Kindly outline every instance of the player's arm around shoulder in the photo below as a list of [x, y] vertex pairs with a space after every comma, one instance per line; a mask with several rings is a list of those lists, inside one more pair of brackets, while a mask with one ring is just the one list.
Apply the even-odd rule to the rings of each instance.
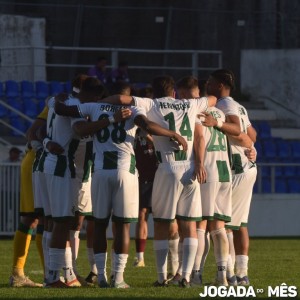
[[79, 110], [77, 106], [78, 105], [71, 105], [69, 106], [64, 103], [65, 102], [55, 101], [55, 104], [54, 109], [56, 114], [63, 116], [73, 117], [76, 118], [81, 117], [80, 111]]
[[85, 137], [86, 136], [95, 134], [98, 131], [110, 125], [111, 124], [120, 122], [129, 118], [130, 118], [131, 114], [131, 110], [128, 108], [123, 108], [119, 110], [112, 116], [98, 120], [89, 122], [88, 123], [86, 119], [81, 119], [75, 120], [77, 121], [73, 123], [72, 127], [75, 133], [81, 137]]
[[175, 141], [180, 145], [182, 146], [184, 151], [187, 151], [188, 146], [186, 140], [181, 136], [174, 131], [172, 131], [162, 127], [158, 124], [149, 120], [145, 115], [140, 114], [140, 115], [135, 116], [134, 121], [135, 124], [140, 127], [145, 131], [152, 135], [163, 136], [168, 137]]
[[117, 105], [135, 105], [134, 98], [131, 96], [116, 94], [118, 95], [115, 95], [109, 96], [103, 99], [99, 100], [98, 101], [98, 102], [102, 102]]

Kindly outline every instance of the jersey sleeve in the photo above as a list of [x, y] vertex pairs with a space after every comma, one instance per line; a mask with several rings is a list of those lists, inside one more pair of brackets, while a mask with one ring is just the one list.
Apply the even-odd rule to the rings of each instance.
[[244, 119], [245, 123], [246, 128], [250, 127], [252, 125], [249, 119], [248, 114], [245, 115], [245, 121]]
[[55, 99], [56, 98], [52, 97], [48, 100], [47, 104], [48, 108], [54, 108], [55, 104]]
[[144, 109], [146, 113], [150, 111], [154, 105], [154, 103], [152, 99], [148, 98], [144, 98], [136, 97], [134, 95], [133, 99], [135, 104], [135, 106], [144, 108]]
[[78, 105], [80, 104], [80, 102], [78, 98], [70, 98], [64, 103], [69, 106]]
[[232, 115], [239, 116], [238, 106], [232, 101], [230, 101], [230, 100], [226, 98], [219, 102], [217, 107], [224, 112], [225, 116]]
[[79, 113], [83, 119], [84, 118], [87, 116], [92, 115], [93, 111], [97, 108], [95, 108], [95, 103], [83, 103], [85, 104], [81, 104], [77, 105]]
[[142, 107], [137, 107], [133, 106], [130, 108], [132, 112], [132, 114], [133, 120], [136, 116], [140, 115], [142, 115], [146, 116], [146, 112], [144, 108]]
[[192, 103], [196, 103], [197, 107], [197, 109], [196, 107], [198, 113], [203, 112], [205, 112], [208, 108], [208, 101], [207, 97], [203, 97], [195, 99], [194, 99], [190, 102]]

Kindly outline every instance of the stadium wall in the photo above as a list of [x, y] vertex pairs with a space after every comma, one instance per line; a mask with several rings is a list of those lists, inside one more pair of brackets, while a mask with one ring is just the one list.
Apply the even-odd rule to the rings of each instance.
[[33, 81], [46, 79], [46, 70], [45, 66], [46, 58], [44, 49], [37, 49], [33, 50], [31, 47], [45, 47], [45, 27], [46, 23], [44, 18], [31, 18], [23, 16], [11, 15], [0, 15], [0, 45], [1, 49], [0, 58], [1, 63], [0, 68], [0, 80], [3, 81], [12, 79], [17, 81], [26, 80]]
[[[252, 200], [248, 226], [250, 237], [299, 237], [300, 233], [300, 224], [299, 219], [300, 203], [298, 194], [254, 194]], [[154, 234], [153, 229], [153, 220], [151, 214], [148, 221], [148, 236], [152, 238]], [[135, 237], [135, 227], [134, 223], [131, 227], [130, 233], [131, 237]], [[112, 237], [111, 225], [108, 232], [108, 236]]]
[[[298, 82], [300, 75], [300, 49], [280, 50], [271, 49], [273, 50], [243, 50], [241, 56], [241, 88], [242, 92], [249, 95], [253, 101], [263, 100], [268, 108], [277, 110], [276, 111], [278, 118], [285, 119], [288, 117], [294, 119], [300, 127], [300, 104], [299, 100], [300, 88]], [[295, 138], [300, 138], [300, 136], [295, 136]]]

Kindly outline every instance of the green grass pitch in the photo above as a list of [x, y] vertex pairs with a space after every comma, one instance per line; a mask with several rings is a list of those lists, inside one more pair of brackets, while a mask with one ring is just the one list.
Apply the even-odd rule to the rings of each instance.
[[[156, 271], [152, 240], [147, 241], [145, 257], [146, 268], [133, 268], [134, 253], [134, 242], [132, 239], [129, 258], [125, 272], [125, 281], [132, 286], [128, 290], [106, 289], [102, 289], [94, 287], [88, 287], [65, 289], [23, 288], [10, 288], [8, 285], [8, 279], [11, 272], [13, 248], [13, 241], [9, 239], [7, 240], [0, 239], [0, 257], [1, 261], [0, 268], [0, 299], [94, 299], [200, 299], [199, 293], [203, 291], [203, 287], [193, 287], [189, 289], [183, 289], [176, 286], [172, 286], [165, 288], [155, 288], [151, 286], [156, 279]], [[296, 286], [298, 291], [298, 298], [300, 298], [300, 239], [251, 239], [250, 244], [249, 277], [254, 290], [259, 289], [264, 289], [264, 293], [257, 294], [257, 298], [268, 299], [267, 292], [268, 286], [276, 287], [284, 283], [290, 286]], [[43, 279], [42, 270], [34, 241], [32, 241], [29, 252], [27, 263], [25, 267], [26, 274], [32, 279], [41, 283]], [[81, 241], [78, 263], [78, 268], [82, 276], [87, 276], [89, 269], [85, 246], [85, 239]], [[213, 254], [213, 248], [212, 246], [206, 265], [204, 276], [204, 282], [209, 284], [214, 278], [216, 269]], [[110, 255], [108, 255], [109, 259], [108, 264], [108, 276], [110, 271]]]

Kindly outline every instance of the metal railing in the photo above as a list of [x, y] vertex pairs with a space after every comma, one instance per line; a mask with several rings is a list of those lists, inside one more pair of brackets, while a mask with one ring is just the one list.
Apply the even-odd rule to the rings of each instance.
[[8, 163], [2, 162], [0, 165], [0, 235], [13, 235], [17, 228], [19, 223], [19, 216], [20, 182], [20, 163]]
[[[17, 68], [22, 69], [27, 68], [31, 78], [22, 78], [33, 81], [37, 80], [41, 69], [50, 68], [54, 68], [65, 69], [73, 70], [80, 69], [86, 70], [93, 65], [85, 63], [75, 63], [69, 60], [72, 55], [84, 54], [80, 56], [82, 62], [84, 56], [88, 60], [91, 55], [96, 59], [100, 53], [108, 53], [110, 64], [107, 65], [108, 69], [117, 68], [120, 56], [128, 56], [133, 58], [129, 60], [129, 69], [138, 71], [149, 70], [156, 70], [162, 73], [165, 71], [186, 71], [198, 77], [199, 71], [211, 71], [222, 67], [222, 51], [216, 50], [183, 50], [143, 49], [119, 48], [78, 47], [48, 46], [44, 47], [22, 46], [15, 47], [0, 47], [1, 56], [3, 57], [1, 67], [5, 70], [11, 68], [15, 70]], [[17, 54], [14, 56], [19, 57], [20, 52], [24, 58], [22, 61], [16, 61], [8, 63], [4, 60], [6, 52]], [[210, 64], [206, 66], [207, 56], [212, 56]], [[44, 61], [47, 56], [51, 56], [51, 61]], [[64, 63], [58, 62], [65, 56]], [[43, 80], [53, 80], [50, 78], [39, 78]], [[44, 54], [56, 53], [58, 55], [46, 55]], [[174, 61], [174, 56], [177, 59]], [[139, 59], [136, 57], [140, 55]]]

